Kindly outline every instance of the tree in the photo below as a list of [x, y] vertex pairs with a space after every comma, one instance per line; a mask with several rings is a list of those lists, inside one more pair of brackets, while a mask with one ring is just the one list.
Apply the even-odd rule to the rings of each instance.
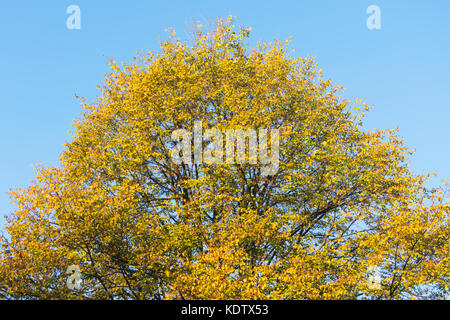
[[[190, 42], [181, 42], [172, 30], [168, 39], [161, 42], [161, 54], [148, 53], [121, 67], [114, 62], [97, 101], [89, 105], [82, 99], [85, 111], [81, 119], [75, 122], [76, 132], [71, 143], [66, 144], [59, 168], [38, 168], [36, 181], [29, 187], [10, 192], [18, 208], [7, 218], [6, 233], [2, 236], [0, 262], [0, 292], [5, 298], [28, 299], [321, 299], [360, 299], [440, 298], [449, 293], [449, 215], [448, 192], [444, 187], [429, 190], [423, 185], [428, 177], [411, 173], [406, 162], [410, 153], [394, 130], [368, 131], [362, 129], [362, 119], [369, 106], [358, 101], [353, 104], [341, 96], [342, 89], [325, 80], [313, 59], [291, 58], [286, 42], [258, 43], [254, 49], [245, 44], [251, 29], [234, 27], [231, 19], [219, 20], [213, 31], [205, 32], [199, 24], [193, 28], [194, 39]], [[203, 130], [214, 128], [224, 133], [226, 129], [279, 129], [279, 170], [268, 175], [262, 174], [262, 164], [238, 163], [174, 163], [172, 132], [181, 129], [192, 130], [195, 121], [201, 121]], [[68, 289], [66, 269], [74, 265], [80, 267], [82, 281], [80, 289]], [[369, 269], [380, 271], [379, 285], [368, 285]]]

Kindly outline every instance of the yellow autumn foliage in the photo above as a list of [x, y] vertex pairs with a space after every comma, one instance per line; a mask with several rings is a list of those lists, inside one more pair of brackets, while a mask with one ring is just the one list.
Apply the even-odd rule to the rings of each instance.
[[[286, 42], [259, 43], [253, 48], [246, 44], [251, 29], [234, 27], [232, 19], [223, 19], [210, 32], [199, 26], [193, 29], [194, 39], [184, 43], [171, 31], [168, 40], [161, 41], [161, 52], [142, 55], [131, 64], [117, 65], [114, 61], [96, 103], [83, 103], [85, 110], [81, 119], [75, 122], [76, 132], [72, 141], [66, 145], [58, 168], [38, 168], [36, 179], [29, 188], [10, 191], [18, 208], [7, 218], [6, 231], [0, 240], [0, 296], [16, 299], [411, 299], [441, 298], [449, 293], [449, 195], [445, 187], [429, 190], [423, 186], [428, 177], [412, 173], [407, 164], [409, 152], [394, 130], [366, 131], [362, 129], [363, 116], [369, 107], [360, 102], [352, 103], [342, 97], [342, 89], [324, 78], [312, 58], [292, 58]], [[280, 131], [279, 168], [275, 175], [262, 176], [259, 164], [174, 164], [170, 155], [171, 132], [181, 128], [191, 130], [195, 121], [202, 121], [204, 129], [275, 128]], [[67, 287], [66, 268], [77, 264], [81, 269], [82, 288], [74, 290]], [[374, 266], [381, 271], [380, 286], [367, 286], [367, 270]]]

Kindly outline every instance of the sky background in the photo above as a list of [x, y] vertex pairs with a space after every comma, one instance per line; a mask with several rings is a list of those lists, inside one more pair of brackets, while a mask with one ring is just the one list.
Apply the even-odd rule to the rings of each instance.
[[[199, 20], [203, 25], [220, 17], [234, 16], [238, 24], [253, 28], [250, 42], [292, 38], [293, 56], [314, 56], [326, 77], [346, 88], [344, 95], [348, 99], [361, 98], [374, 107], [366, 118], [364, 126], [369, 129], [398, 128], [408, 147], [417, 150], [411, 161], [411, 168], [418, 173], [434, 172], [438, 174], [430, 181], [429, 186], [435, 186], [450, 178], [449, 158], [450, 154], [449, 130], [450, 108], [450, 1], [357, 0], [275, 1], [148, 1], [140, 0], [116, 1], [84, 0], [62, 1], [15, 1], [2, 2], [0, 9], [0, 31], [1, 39], [0, 62], [0, 153], [0, 231], [4, 225], [4, 215], [14, 210], [7, 193], [10, 188], [27, 187], [34, 177], [33, 164], [42, 163], [46, 166], [58, 165], [64, 142], [70, 141], [73, 120], [81, 115], [81, 107], [75, 95], [86, 98], [88, 102], [93, 102], [99, 92], [97, 86], [102, 84], [105, 73], [109, 71], [107, 60], [112, 57], [117, 61], [130, 62], [137, 52], [159, 51], [159, 37], [165, 38], [165, 29], [173, 27], [181, 38], [186, 38], [192, 21]], [[81, 30], [70, 30], [66, 27], [67, 7], [74, 4], [81, 8]], [[381, 30], [370, 30], [366, 27], [367, 7], [373, 4], [381, 8]]]

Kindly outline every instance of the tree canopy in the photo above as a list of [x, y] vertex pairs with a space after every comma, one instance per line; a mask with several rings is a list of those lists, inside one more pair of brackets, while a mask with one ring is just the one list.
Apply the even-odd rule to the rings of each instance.
[[[408, 167], [410, 151], [404, 145], [396, 130], [364, 130], [361, 125], [368, 106], [360, 101], [352, 102], [342, 97], [342, 88], [325, 79], [313, 58], [293, 58], [287, 42], [260, 43], [252, 47], [246, 42], [251, 28], [234, 27], [232, 19], [222, 19], [208, 32], [199, 24], [193, 26], [193, 39], [182, 42], [172, 30], [167, 40], [161, 41], [160, 52], [140, 55], [130, 64], [111, 63], [112, 71], [106, 77], [99, 96], [93, 104], [82, 101], [85, 112], [75, 123], [76, 131], [71, 142], [66, 144], [58, 167], [38, 167], [35, 181], [28, 188], [11, 191], [17, 209], [9, 215], [0, 244], [0, 296], [16, 299], [370, 299], [441, 298], [449, 293], [449, 200], [447, 187], [429, 189], [424, 186], [428, 176], [414, 174]], [[172, 133], [179, 129], [192, 130], [195, 121], [201, 121], [204, 130], [213, 128], [225, 133], [227, 129], [271, 128], [279, 130], [279, 156], [278, 171], [264, 176], [261, 163], [175, 163], [171, 157]], [[71, 265], [79, 266], [82, 282], [79, 288], [68, 288], [66, 270]], [[372, 267], [380, 271], [379, 286], [368, 286], [368, 272]]]

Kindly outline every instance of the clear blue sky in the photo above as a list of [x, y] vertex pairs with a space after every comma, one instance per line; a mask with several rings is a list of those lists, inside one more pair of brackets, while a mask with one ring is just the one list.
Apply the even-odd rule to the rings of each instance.
[[[10, 188], [27, 187], [34, 175], [31, 164], [42, 163], [46, 166], [58, 165], [63, 142], [69, 141], [73, 118], [80, 116], [81, 107], [73, 95], [77, 94], [92, 102], [98, 93], [96, 85], [102, 83], [104, 73], [108, 71], [107, 57], [122, 61], [130, 61], [137, 51], [159, 50], [158, 36], [165, 37], [164, 30], [173, 26], [181, 37], [185, 36], [190, 22], [194, 19], [204, 22], [232, 14], [238, 23], [252, 27], [252, 40], [286, 39], [293, 35], [292, 45], [296, 56], [315, 56], [326, 77], [346, 88], [345, 96], [349, 98], [362, 98], [368, 103], [375, 106], [366, 120], [366, 128], [394, 128], [398, 125], [408, 147], [417, 149], [410, 166], [417, 172], [435, 172], [439, 175], [431, 181], [432, 186], [450, 178], [449, 158], [450, 154], [449, 130], [450, 106], [450, 0], [418, 1], [394, 0], [348, 1], [282, 1], [211, 1], [103, 1], [99, 0], [47, 1], [15, 1], [2, 2], [0, 10], [1, 49], [0, 54], [0, 97], [1, 101], [0, 138], [0, 229], [3, 224], [3, 216], [12, 210], [7, 192]], [[368, 30], [366, 26], [366, 9], [373, 3], [381, 8], [381, 30]], [[81, 8], [81, 30], [70, 30], [66, 28], [67, 8], [72, 3]]]

